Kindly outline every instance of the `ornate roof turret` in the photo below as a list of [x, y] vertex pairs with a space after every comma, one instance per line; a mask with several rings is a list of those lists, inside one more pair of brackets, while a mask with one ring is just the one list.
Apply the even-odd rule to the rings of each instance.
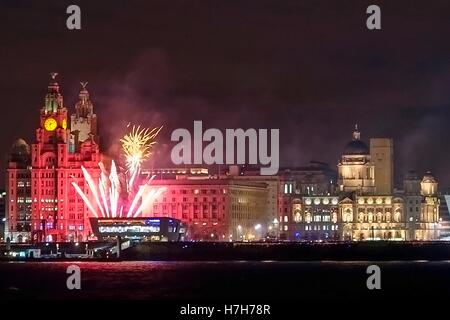
[[51, 79], [48, 86], [48, 90], [46, 95], [45, 98], [45, 105], [43, 109], [44, 113], [56, 113], [57, 109], [59, 108], [63, 108], [63, 98], [59, 90], [59, 85], [56, 80], [56, 76], [59, 74], [55, 72], [51, 72], [53, 73], [50, 73]]
[[87, 118], [88, 116], [92, 116], [93, 110], [93, 105], [89, 97], [89, 93], [86, 88], [88, 82], [80, 82], [80, 83], [82, 87], [79, 94], [79, 101], [75, 104], [76, 116], [78, 117]]

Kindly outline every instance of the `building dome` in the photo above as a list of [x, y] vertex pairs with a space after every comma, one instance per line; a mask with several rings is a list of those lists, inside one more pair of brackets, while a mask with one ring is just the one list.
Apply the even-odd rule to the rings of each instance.
[[355, 125], [355, 129], [353, 133], [353, 140], [348, 143], [347, 144], [344, 149], [343, 155], [366, 155], [370, 154], [370, 151], [368, 147], [364, 142], [360, 140], [360, 133], [358, 129], [357, 125]]
[[11, 153], [16, 154], [29, 154], [30, 152], [30, 148], [26, 141], [20, 138], [13, 143]]
[[437, 183], [437, 179], [434, 176], [430, 171], [427, 171], [424, 176], [422, 180], [423, 183]]
[[17, 139], [12, 146], [12, 147], [9, 154], [9, 161], [17, 163], [19, 169], [20, 168], [26, 168], [30, 161], [30, 148], [28, 144], [22, 139]]
[[366, 155], [370, 153], [369, 150], [368, 146], [363, 142], [359, 140], [354, 140], [352, 141], [351, 141], [345, 146], [343, 154], [346, 155]]

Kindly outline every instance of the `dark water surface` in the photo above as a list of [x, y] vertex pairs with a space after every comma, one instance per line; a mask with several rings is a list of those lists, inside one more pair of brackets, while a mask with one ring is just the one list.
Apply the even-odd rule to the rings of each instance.
[[[311, 262], [257, 262], [243, 261], [221, 262], [151, 262], [0, 262], [0, 294], [1, 298], [18, 299], [24, 298], [39, 299], [199, 299], [205, 300], [236, 299], [284, 300], [313, 299], [339, 299], [369, 297], [396, 297], [403, 295], [410, 297], [421, 296], [448, 296], [450, 292], [450, 261], [430, 262], [424, 261], [400, 262], [339, 262], [333, 261]], [[381, 290], [368, 290], [366, 286], [366, 267], [376, 263], [381, 269]], [[68, 290], [66, 286], [67, 267], [73, 263], [81, 267], [81, 290]]]

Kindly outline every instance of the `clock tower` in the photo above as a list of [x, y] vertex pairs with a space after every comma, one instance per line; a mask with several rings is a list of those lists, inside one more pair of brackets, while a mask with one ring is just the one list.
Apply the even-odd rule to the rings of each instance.
[[57, 73], [51, 73], [51, 78], [43, 106], [40, 111], [40, 124], [36, 132], [36, 139], [31, 148], [31, 186], [32, 206], [31, 237], [32, 241], [86, 241], [91, 234], [91, 230], [88, 218], [88, 209], [73, 187], [71, 183], [76, 182], [83, 191], [88, 192], [85, 184], [81, 167], [85, 167], [94, 179], [98, 179], [100, 172], [98, 165], [100, 158], [99, 147], [93, 139], [88, 139], [82, 143], [76, 151], [69, 150], [70, 130], [67, 125], [67, 110], [63, 103], [63, 97], [56, 79]]
[[[42, 145], [43, 149], [51, 149], [58, 145], [67, 143], [69, 133], [67, 129], [67, 110], [63, 104], [63, 98], [60, 92], [59, 84], [56, 81], [57, 73], [51, 73], [51, 80], [48, 86], [48, 90], [45, 99], [44, 105], [40, 111], [40, 125], [36, 132], [36, 139], [37, 145]], [[37, 157], [32, 159], [32, 166], [41, 165], [39, 157]], [[50, 161], [51, 159], [46, 159]]]

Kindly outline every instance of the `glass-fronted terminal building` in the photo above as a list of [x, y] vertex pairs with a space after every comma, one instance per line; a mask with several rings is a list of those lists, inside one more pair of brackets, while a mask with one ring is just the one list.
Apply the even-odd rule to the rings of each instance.
[[141, 241], [159, 241], [163, 242], [174, 241], [183, 241], [186, 229], [185, 225], [180, 220], [167, 217], [153, 217], [151, 218], [90, 218], [91, 226], [94, 233], [98, 240], [107, 240], [119, 236], [122, 238]]

